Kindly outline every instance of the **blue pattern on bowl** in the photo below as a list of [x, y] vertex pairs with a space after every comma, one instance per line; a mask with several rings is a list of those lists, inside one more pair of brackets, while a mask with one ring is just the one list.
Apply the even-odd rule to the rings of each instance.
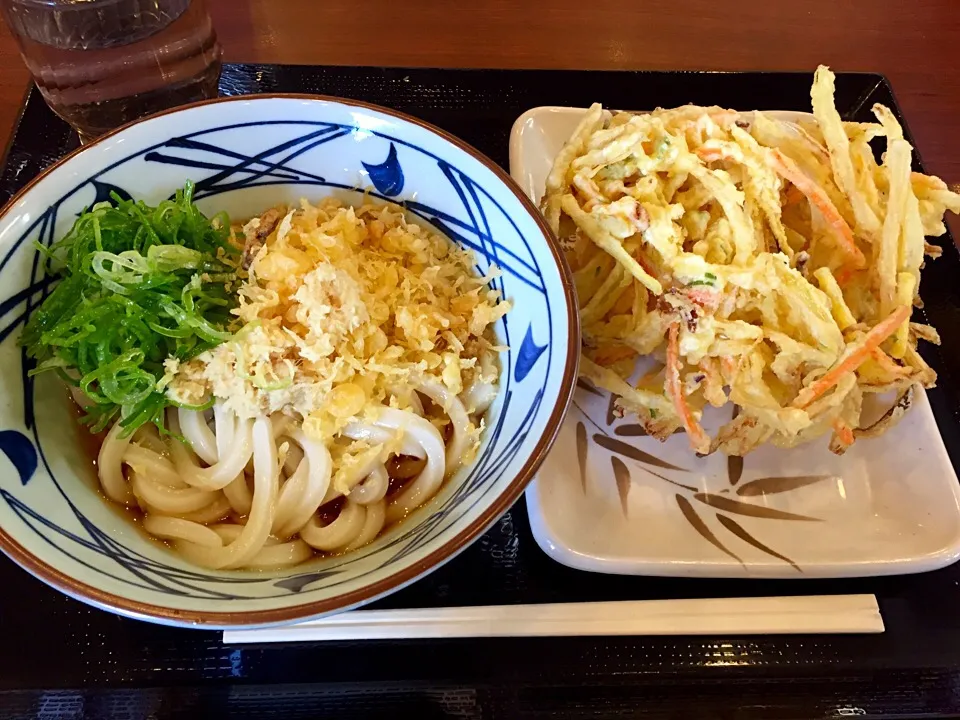
[[378, 192], [385, 196], [392, 197], [399, 196], [403, 189], [404, 177], [401, 166], [397, 158], [396, 146], [391, 142], [388, 156], [382, 164], [370, 164], [365, 162], [361, 163], [367, 171], [371, 181]]
[[[575, 328], [569, 328], [570, 293], [554, 257], [511, 188], [506, 194], [492, 174], [469, 155], [413, 124], [355, 106], [316, 102], [309, 107], [314, 115], [350, 115], [353, 123], [303, 119], [303, 102], [264, 99], [235, 106], [261, 119], [222, 125], [232, 103], [209, 105], [142, 123], [103, 142], [111, 147], [109, 164], [79, 163], [96, 145], [47, 177], [24, 200], [48, 186], [46, 207], [10, 244], [0, 264], [0, 288], [26, 286], [0, 303], [0, 351], [10, 352], [18, 329], [50, 288], [28, 239], [48, 245], [63, 233], [79, 210], [116, 193], [156, 201], [189, 178], [196, 180], [196, 199], [209, 210], [232, 202], [231, 216], [257, 214], [275, 201], [274, 195], [316, 197], [333, 192], [364, 192], [378, 199], [404, 202], [409, 212], [476, 253], [478, 272], [485, 273], [492, 263], [504, 272], [491, 284], [508, 298], [523, 301], [496, 328], [506, 345], [523, 340], [502, 354], [501, 391], [477, 462], [457, 475], [432, 503], [375, 543], [345, 557], [325, 559], [285, 573], [212, 572], [187, 566], [169, 552], [116, 523], [106, 523], [90, 492], [78, 493], [76, 477], [63, 477], [61, 447], [48, 443], [65, 435], [37, 422], [36, 390], [29, 359], [18, 349], [19, 368], [0, 356], [0, 374], [6, 382], [17, 372], [22, 396], [22, 420], [12, 429], [10, 411], [0, 411], [0, 446], [20, 475], [16, 486], [0, 476], [0, 497], [24, 527], [15, 529], [0, 512], [3, 529], [36, 555], [40, 538], [47, 547], [42, 561], [86, 584], [137, 603], [175, 608], [186, 613], [215, 612], [209, 601], [229, 601], [235, 612], [293, 608], [290, 597], [324, 600], [360, 590], [409, 569], [461, 533], [507, 490], [511, 477], [531, 454], [542, 452], [541, 435], [554, 433], [555, 406], [567, 399], [570, 369], [565, 366]], [[141, 144], [135, 152], [122, 154], [124, 138], [137, 148], [137, 137], [154, 137], [171, 128], [170, 119], [192, 113], [200, 129]], [[88, 174], [73, 172], [73, 185], [63, 182], [66, 166], [88, 165]], [[0, 223], [0, 248], [9, 232], [16, 206]], [[29, 257], [27, 282], [8, 266], [16, 260], [24, 268]], [[50, 488], [55, 488], [64, 512], [52, 512]], [[271, 196], [244, 203], [251, 188]], [[309, 170], [296, 164], [300, 158], [310, 158]], [[49, 400], [43, 414], [58, 415]], [[355, 170], [338, 168], [344, 157]], [[262, 106], [266, 101], [277, 104], [267, 112]], [[45, 489], [30, 493], [39, 481]], [[130, 612], [122, 601], [114, 607]], [[357, 181], [345, 182], [352, 171]]]

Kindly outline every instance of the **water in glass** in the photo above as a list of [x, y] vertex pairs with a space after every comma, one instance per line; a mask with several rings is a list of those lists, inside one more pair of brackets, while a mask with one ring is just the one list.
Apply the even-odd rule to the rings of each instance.
[[24, 59], [49, 106], [77, 130], [83, 142], [131, 120], [184, 103], [215, 97], [221, 66], [221, 49], [203, 0], [0, 0], [7, 21], [18, 40]]

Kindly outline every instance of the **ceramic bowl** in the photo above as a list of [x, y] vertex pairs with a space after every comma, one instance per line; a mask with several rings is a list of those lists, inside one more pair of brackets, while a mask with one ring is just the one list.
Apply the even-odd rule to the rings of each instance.
[[[182, 108], [129, 125], [81, 149], [49, 169], [17, 195], [0, 214], [0, 494], [0, 549], [39, 579], [78, 599], [120, 614], [174, 625], [257, 626], [294, 621], [356, 607], [412, 582], [464, 549], [515, 502], [543, 459], [559, 427], [574, 385], [580, 341], [572, 284], [554, 240], [532, 203], [498, 167], [467, 144], [418, 120], [358, 102], [312, 96], [257, 96], [224, 99]], [[197, 202], [208, 215], [223, 210], [237, 218], [251, 217], [278, 203], [364, 192], [381, 199], [404, 203], [411, 214], [475, 253], [479, 273], [495, 263], [503, 273], [494, 283], [513, 304], [513, 311], [495, 328], [503, 343], [501, 391], [487, 418], [487, 428], [477, 460], [448, 480], [434, 499], [370, 545], [350, 554], [314, 560], [290, 570], [274, 572], [208, 571], [181, 561], [169, 548], [146, 537], [124, 513], [109, 505], [98, 492], [95, 471], [62, 383], [52, 374], [29, 377], [30, 363], [16, 343], [24, 322], [49, 290], [35, 245], [58, 239], [85, 208], [115, 192], [154, 204], [170, 195], [188, 179], [195, 181]]]

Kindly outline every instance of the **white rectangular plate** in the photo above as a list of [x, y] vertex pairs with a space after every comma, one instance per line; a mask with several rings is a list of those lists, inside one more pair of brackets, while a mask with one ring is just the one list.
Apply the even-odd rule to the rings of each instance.
[[[663, 442], [635, 434], [641, 431], [635, 419], [614, 417], [608, 394], [579, 388], [554, 447], [526, 495], [533, 535], [548, 555], [565, 565], [591, 571], [622, 574], [710, 577], [851, 577], [921, 572], [943, 567], [960, 559], [960, 488], [925, 394], [920, 395], [903, 421], [879, 439], [858, 441], [842, 458], [829, 453], [825, 439], [789, 451], [765, 446], [741, 460], [717, 455], [697, 459], [682, 434]], [[510, 142], [511, 175], [534, 201], [538, 203], [553, 160], [585, 111], [577, 108], [539, 107], [525, 113], [514, 124]]]

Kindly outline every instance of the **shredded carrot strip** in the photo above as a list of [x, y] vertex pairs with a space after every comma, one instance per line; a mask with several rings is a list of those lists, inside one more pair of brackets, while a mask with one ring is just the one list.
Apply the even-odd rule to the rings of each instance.
[[633, 256], [637, 263], [642, 267], [645, 272], [652, 277], [656, 277], [658, 274], [645, 256], [642, 248], [638, 248], [635, 252]]
[[792, 405], [802, 410], [837, 384], [844, 375], [857, 369], [873, 352], [882, 342], [893, 334], [901, 324], [909, 318], [911, 311], [909, 307], [901, 306], [869, 331], [858, 344], [848, 347], [837, 363], [824, 375], [802, 391]]
[[705, 162], [715, 162], [723, 159], [727, 156], [720, 148], [712, 147], [700, 147], [695, 151], [698, 158]]
[[724, 379], [728, 381], [732, 380], [738, 369], [737, 362], [733, 357], [725, 355], [720, 358], [721, 366], [724, 375]]
[[843, 286], [847, 284], [857, 270], [850, 266], [846, 266], [839, 269], [835, 275], [838, 285]]
[[706, 309], [715, 309], [719, 306], [721, 298], [717, 291], [700, 288], [688, 288], [684, 289], [684, 294], [694, 303]]
[[668, 341], [666, 351], [666, 390], [672, 401], [690, 440], [692, 448], [701, 453], [709, 451], [710, 440], [694, 417], [683, 393], [680, 378], [679, 340], [679, 327], [678, 323], [673, 323], [668, 329]]
[[855, 439], [852, 429], [844, 422], [839, 418], [833, 421], [832, 426], [838, 438], [843, 445], [849, 447], [854, 443]]
[[843, 248], [852, 259], [852, 264], [857, 268], [863, 268], [866, 263], [865, 257], [855, 243], [852, 231], [823, 189], [803, 173], [793, 160], [784, 155], [780, 150], [775, 149], [765, 155], [767, 162], [775, 172], [792, 184], [810, 200], [818, 209], [836, 233], [840, 240]]

